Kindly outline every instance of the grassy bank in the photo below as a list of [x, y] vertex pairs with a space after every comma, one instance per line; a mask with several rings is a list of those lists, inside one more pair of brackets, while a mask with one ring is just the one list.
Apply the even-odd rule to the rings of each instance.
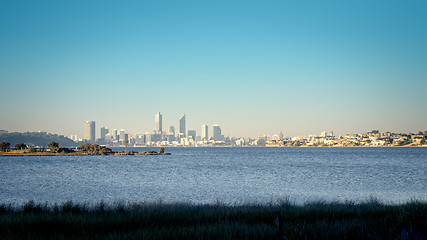
[[[0, 239], [427, 239], [427, 203], [414, 201], [398, 205], [386, 205], [373, 201], [358, 204], [352, 203], [326, 203], [318, 202], [301, 205], [295, 205], [285, 201], [277, 204], [263, 204], [229, 205], [219, 203], [206, 205], [195, 205], [180, 203], [173, 204], [155, 203], [119, 203], [112, 205], [108, 205], [101, 203], [95, 206], [80, 205], [70, 202], [60, 205], [50, 206], [38, 204], [31, 202], [19, 207], [7, 205], [0, 205]], [[278, 228], [276, 219], [277, 211], [282, 217]]]

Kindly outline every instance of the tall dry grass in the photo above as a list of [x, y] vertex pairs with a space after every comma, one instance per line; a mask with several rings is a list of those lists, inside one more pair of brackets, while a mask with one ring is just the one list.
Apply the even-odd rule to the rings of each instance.
[[[314, 202], [298, 205], [285, 200], [277, 203], [232, 205], [219, 202], [212, 204], [164, 203], [160, 201], [152, 203], [130, 203], [120, 202], [113, 204], [106, 204], [102, 202], [94, 206], [69, 202], [59, 205], [38, 204], [31, 201], [22, 206], [0, 205], [0, 239], [427, 239], [427, 202], [413, 201], [397, 205], [388, 205], [372, 200], [364, 203]], [[276, 212], [281, 214], [280, 224], [278, 228], [275, 220]]]

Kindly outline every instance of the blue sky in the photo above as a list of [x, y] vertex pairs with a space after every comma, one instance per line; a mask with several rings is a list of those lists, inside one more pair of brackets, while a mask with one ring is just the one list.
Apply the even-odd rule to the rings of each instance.
[[188, 129], [195, 129], [199, 135], [202, 124], [220, 124], [225, 135], [253, 137], [263, 134], [276, 134], [281, 131], [288, 136], [317, 134], [325, 130], [333, 130], [339, 134], [363, 132], [373, 129], [397, 132], [427, 130], [426, 90], [427, 84], [427, 3], [423, 1], [161, 1], [4, 1], [0, 1], [0, 100], [6, 105], [1, 112], [0, 129], [12, 131], [44, 131], [68, 135], [73, 134], [83, 135], [83, 121], [91, 120], [97, 121], [97, 130], [102, 126], [126, 130], [131, 133], [154, 130], [154, 114], [159, 111], [163, 114], [165, 127], [172, 125], [178, 127], [178, 122], [183, 113], [187, 115]]

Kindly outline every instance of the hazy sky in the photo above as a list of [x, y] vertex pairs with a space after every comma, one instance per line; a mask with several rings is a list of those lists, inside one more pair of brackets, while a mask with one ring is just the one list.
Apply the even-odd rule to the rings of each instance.
[[338, 134], [365, 132], [372, 129], [397, 132], [427, 130], [427, 1], [361, 1], [295, 1], [249, 1], [184, 1], [74, 1], [37, 1], [1, 0], [0, 5], [0, 97], [2, 104], [0, 128], [11, 131], [44, 131], [67, 135], [76, 134], [83, 138], [83, 121], [96, 120], [98, 136], [100, 126], [125, 130], [130, 133], [150, 131], [154, 130], [154, 114], [159, 111], [163, 114], [164, 128], [173, 125], [178, 128], [179, 119], [184, 113], [187, 117], [187, 129], [195, 129], [199, 135], [202, 124], [219, 124], [225, 135], [255, 137], [262, 134], [276, 134], [281, 131], [287, 136], [317, 134], [325, 130], [333, 130]]

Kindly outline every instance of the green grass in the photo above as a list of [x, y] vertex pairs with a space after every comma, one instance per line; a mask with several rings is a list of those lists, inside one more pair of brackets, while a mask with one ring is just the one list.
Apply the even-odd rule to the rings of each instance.
[[[22, 206], [0, 205], [0, 239], [427, 239], [427, 202], [414, 201], [397, 205], [388, 205], [372, 200], [364, 203], [314, 202], [302, 205], [298, 205], [285, 201], [276, 203], [232, 205], [220, 203], [200, 205], [181, 203], [172, 204], [159, 202], [151, 203], [119, 203], [108, 205], [101, 202], [95, 206], [84, 205], [67, 202], [61, 205], [49, 205], [30, 202]], [[280, 211], [282, 218], [282, 225], [277, 229], [274, 216], [275, 211]]]

